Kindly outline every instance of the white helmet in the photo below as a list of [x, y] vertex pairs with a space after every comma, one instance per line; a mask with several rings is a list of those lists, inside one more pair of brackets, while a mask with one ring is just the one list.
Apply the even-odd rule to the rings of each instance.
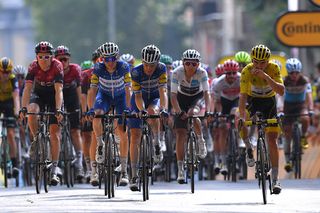
[[182, 61], [183, 60], [175, 60], [177, 61], [173, 61], [172, 66], [173, 70], [174, 69], [183, 64]]
[[145, 47], [144, 47], [141, 52], [142, 56], [142, 61], [146, 63], [154, 63], [159, 62], [161, 54], [159, 48], [154, 45], [149, 45]]
[[119, 50], [118, 46], [114, 43], [110, 42], [108, 42], [102, 45], [98, 48], [98, 53], [99, 51], [100, 56], [104, 57], [117, 56], [119, 54]]
[[13, 70], [13, 72], [15, 75], [19, 75], [24, 77], [25, 78], [27, 74], [27, 69], [21, 65], [16, 65]]
[[130, 54], [126, 53], [128, 54], [123, 54], [120, 56], [120, 60], [127, 62], [128, 62], [128, 63], [134, 59], [134, 56]]
[[190, 49], [186, 50], [183, 54], [182, 60], [196, 60], [200, 61], [201, 59], [200, 53], [196, 50], [194, 49]]

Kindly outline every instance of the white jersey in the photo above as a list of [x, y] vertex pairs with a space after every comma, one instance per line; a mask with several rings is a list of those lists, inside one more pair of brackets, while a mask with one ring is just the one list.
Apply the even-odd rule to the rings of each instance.
[[217, 80], [220, 78], [218, 77], [217, 77], [213, 79], [210, 87], [210, 94], [213, 94], [214, 96], [214, 87], [217, 82]]
[[214, 93], [214, 97], [217, 99], [221, 99], [219, 98], [222, 97], [231, 101], [232, 101], [238, 98], [240, 93], [240, 77], [241, 75], [238, 71], [235, 81], [231, 84], [229, 84], [226, 80], [226, 75], [223, 75], [218, 78], [215, 84], [213, 89]]
[[187, 82], [185, 75], [185, 71], [183, 66], [179, 66], [174, 70], [172, 74], [171, 85], [171, 92], [176, 93], [180, 93], [187, 96], [193, 96], [198, 94], [203, 91], [208, 91], [209, 89], [208, 76], [206, 70], [200, 67], [198, 68], [196, 72], [192, 77], [189, 83], [188, 80]]

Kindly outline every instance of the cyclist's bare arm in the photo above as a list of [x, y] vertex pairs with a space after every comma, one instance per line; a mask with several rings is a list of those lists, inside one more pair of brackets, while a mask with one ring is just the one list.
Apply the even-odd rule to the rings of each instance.
[[145, 105], [142, 97], [142, 93], [136, 93], [135, 96], [135, 102], [137, 107], [140, 111], [145, 109]]
[[240, 93], [239, 102], [239, 110], [240, 118], [242, 119], [246, 119], [246, 111], [245, 113], [247, 98], [247, 94], [243, 93]]
[[56, 105], [56, 109], [61, 109], [63, 100], [63, 84], [61, 83], [54, 83], [55, 93], [55, 99]]
[[171, 102], [175, 113], [180, 113], [181, 111], [181, 109], [178, 103], [177, 96], [177, 94], [175, 93], [171, 93]]
[[211, 99], [209, 91], [204, 91], [204, 96], [206, 108], [206, 111], [209, 111], [210, 109], [211, 103]]
[[210, 111], [213, 112], [215, 111], [215, 103], [216, 101], [213, 92], [211, 95], [211, 100]]
[[81, 105], [81, 108], [82, 112], [86, 112], [87, 110], [87, 94], [81, 94], [81, 103], [80, 101]]
[[80, 84], [77, 88], [77, 93], [79, 101], [80, 104], [81, 102], [81, 87]]
[[26, 82], [25, 85], [24, 92], [23, 90], [22, 103], [22, 107], [27, 107], [29, 104], [32, 90], [33, 86], [33, 82]]
[[98, 87], [90, 87], [88, 91], [87, 100], [88, 107], [89, 109], [93, 108], [93, 107], [95, 100], [96, 95], [98, 90]]
[[160, 109], [166, 109], [168, 108], [168, 104], [167, 91], [166, 87], [161, 87], [159, 88], [160, 100]]
[[132, 93], [132, 89], [131, 86], [126, 86], [125, 88], [126, 100], [126, 104], [128, 108], [131, 108], [131, 104], [130, 101]]
[[14, 103], [14, 114], [16, 117], [19, 113], [20, 107], [20, 100], [19, 93], [19, 89], [17, 89], [13, 91], [12, 94], [13, 99]]
[[314, 104], [312, 96], [312, 92], [307, 92], [306, 97], [306, 102], [308, 109], [308, 110], [313, 111], [314, 109]]

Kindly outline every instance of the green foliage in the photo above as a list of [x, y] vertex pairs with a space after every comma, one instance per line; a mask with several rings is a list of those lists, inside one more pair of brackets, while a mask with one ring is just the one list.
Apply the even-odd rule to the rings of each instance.
[[[91, 53], [100, 45], [108, 41], [108, 0], [62, 0], [58, 1], [30, 0], [26, 0], [26, 3], [31, 6], [32, 12], [37, 34], [36, 35], [37, 41], [44, 40], [50, 41], [54, 46], [61, 45], [65, 45], [69, 47], [72, 53], [73, 61], [78, 62], [91, 58]], [[185, 0], [164, 0], [160, 1], [152, 0], [115, 0], [116, 30], [116, 42], [119, 46], [121, 53], [132, 53], [139, 59], [141, 49], [146, 45], [152, 43], [159, 46], [160, 50], [164, 53], [172, 54], [176, 57], [180, 57], [181, 52], [186, 48], [183, 45], [185, 38], [190, 35], [190, 31], [179, 18], [182, 13], [181, 9], [185, 4]], [[180, 40], [172, 39], [172, 35]]]

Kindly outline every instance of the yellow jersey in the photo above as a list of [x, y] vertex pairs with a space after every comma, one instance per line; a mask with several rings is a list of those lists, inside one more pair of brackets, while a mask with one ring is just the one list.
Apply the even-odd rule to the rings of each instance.
[[[251, 71], [253, 68], [253, 63], [251, 63], [244, 67], [241, 73], [240, 86], [240, 93], [243, 93], [253, 97], [263, 98], [267, 98], [275, 96], [275, 90], [274, 92], [272, 88], [267, 82], [267, 81], [257, 76], [252, 74]], [[264, 72], [268, 75], [275, 81], [283, 84], [283, 81], [281, 75], [280, 70], [278, 65], [272, 62], [269, 62], [267, 66], [264, 71]]]
[[14, 91], [18, 89], [18, 84], [17, 79], [16, 79], [14, 74], [11, 73], [9, 76], [9, 78], [5, 80], [4, 79], [0, 79], [0, 101], [6, 101], [12, 98], [13, 98], [12, 94]]

